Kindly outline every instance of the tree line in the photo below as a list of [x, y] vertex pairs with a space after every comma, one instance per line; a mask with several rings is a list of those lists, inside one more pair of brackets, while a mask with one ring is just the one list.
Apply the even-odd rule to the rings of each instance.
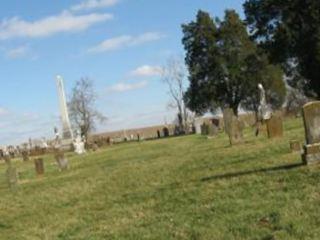
[[186, 53], [185, 61], [189, 74], [189, 86], [184, 95], [184, 101], [189, 109], [199, 114], [209, 111], [213, 112], [220, 108], [231, 107], [237, 116], [240, 107], [245, 110], [257, 111], [259, 103], [259, 93], [257, 89], [258, 83], [262, 83], [266, 90], [268, 102], [275, 108], [281, 107], [286, 99], [288, 88], [293, 96], [304, 95], [314, 98], [319, 98], [320, 92], [320, 1], [316, 0], [247, 0], [243, 5], [246, 18], [242, 20], [235, 10], [226, 10], [223, 19], [215, 18], [205, 11], [198, 11], [195, 20], [182, 25], [183, 37], [182, 42]]

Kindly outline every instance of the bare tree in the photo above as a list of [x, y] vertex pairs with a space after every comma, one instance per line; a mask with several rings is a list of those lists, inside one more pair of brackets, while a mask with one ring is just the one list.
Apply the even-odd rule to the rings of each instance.
[[187, 73], [186, 68], [182, 59], [175, 57], [171, 57], [173, 58], [168, 59], [166, 65], [162, 69], [162, 80], [167, 84], [172, 101], [169, 105], [170, 108], [177, 109], [177, 118], [180, 131], [184, 131], [187, 130], [188, 116], [188, 111], [184, 100], [185, 88]]
[[81, 134], [87, 139], [88, 135], [91, 131], [95, 129], [95, 125], [97, 122], [102, 122], [106, 120], [106, 118], [100, 112], [96, 110], [95, 106], [96, 98], [97, 100], [97, 95], [94, 89], [93, 85], [93, 81], [87, 78], [82, 78], [76, 82], [74, 87], [72, 91], [72, 96], [70, 102], [68, 103], [70, 115], [71, 122], [75, 128], [81, 130]]

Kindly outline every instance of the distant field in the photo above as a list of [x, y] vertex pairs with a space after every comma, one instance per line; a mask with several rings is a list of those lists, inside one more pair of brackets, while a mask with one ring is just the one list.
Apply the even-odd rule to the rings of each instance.
[[11, 193], [6, 187], [4, 180], [5, 165], [0, 163], [0, 239], [28, 239], [81, 239], [85, 240], [108, 239], [228, 239], [261, 239], [266, 240], [277, 239], [320, 239], [320, 167], [310, 167], [302, 166], [300, 156], [289, 151], [289, 139], [298, 139], [303, 141], [304, 135], [301, 118], [285, 122], [285, 138], [269, 141], [264, 134], [255, 139], [252, 128], [245, 131], [246, 144], [230, 147], [226, 136], [222, 132], [217, 138], [209, 140], [198, 135], [116, 145], [82, 157], [70, 155], [71, 170], [59, 173], [51, 155], [45, 159], [46, 175], [42, 178], [36, 178], [33, 162], [23, 163], [19, 161], [15, 163], [19, 170], [21, 183], [16, 193]]

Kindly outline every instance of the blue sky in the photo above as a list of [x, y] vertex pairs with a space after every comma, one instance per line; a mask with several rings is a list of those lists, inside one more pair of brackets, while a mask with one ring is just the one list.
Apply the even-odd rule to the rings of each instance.
[[43, 136], [53, 137], [53, 126], [59, 126], [58, 102], [54, 75], [61, 74], [65, 81], [66, 93], [68, 97], [75, 81], [82, 77], [88, 77], [94, 81], [99, 97], [97, 104], [98, 109], [108, 117], [108, 121], [97, 128], [99, 132], [158, 124], [173, 120], [173, 112], [166, 107], [170, 99], [165, 86], [160, 80], [159, 69], [169, 57], [183, 55], [181, 24], [189, 22], [194, 19], [198, 8], [207, 11], [213, 16], [222, 17], [226, 8], [233, 8], [242, 14], [242, 0], [85, 0], [67, 0], [63, 1], [35, 0], [2, 0], [0, 11], [0, 74], [1, 78], [0, 119], [0, 144], [13, 144], [25, 141], [30, 137], [34, 138]]

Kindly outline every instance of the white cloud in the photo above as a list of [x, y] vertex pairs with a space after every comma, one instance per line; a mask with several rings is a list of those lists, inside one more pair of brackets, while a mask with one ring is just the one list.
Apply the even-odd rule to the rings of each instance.
[[121, 49], [123, 48], [130, 47], [143, 44], [149, 42], [155, 41], [160, 39], [164, 37], [164, 34], [162, 34], [158, 32], [149, 32], [136, 36], [129, 35], [125, 35], [113, 38], [108, 39], [99, 44], [99, 45], [95, 46], [88, 50], [89, 52], [93, 53], [104, 52]]
[[81, 11], [97, 9], [102, 8], [110, 7], [115, 5], [120, 1], [118, 0], [87, 0], [71, 7], [71, 10], [74, 11]]
[[11, 59], [14, 59], [26, 57], [29, 54], [30, 50], [27, 46], [21, 46], [13, 49], [10, 49], [6, 51], [6, 56]]
[[7, 109], [3, 108], [0, 107], [0, 116], [3, 116], [8, 114], [9, 112]]
[[113, 92], [117, 93], [121, 92], [125, 92], [129, 91], [143, 88], [147, 86], [148, 84], [148, 82], [146, 81], [139, 81], [141, 82], [133, 83], [119, 83], [112, 86], [107, 89], [107, 92], [111, 93]]
[[87, 29], [91, 26], [97, 23], [106, 21], [111, 19], [114, 17], [110, 14], [99, 14], [95, 13], [84, 15], [74, 15], [67, 11], [65, 11], [58, 15], [51, 16], [32, 22], [28, 21], [15, 17], [8, 19], [3, 20], [0, 24], [0, 39], [4, 40], [17, 37], [23, 37], [34, 38], [50, 36], [58, 33], [65, 32], [75, 32], [82, 31]]
[[161, 67], [157, 66], [144, 65], [144, 66], [139, 67], [131, 72], [130, 75], [130, 76], [137, 77], [148, 77], [161, 75], [162, 69]]

